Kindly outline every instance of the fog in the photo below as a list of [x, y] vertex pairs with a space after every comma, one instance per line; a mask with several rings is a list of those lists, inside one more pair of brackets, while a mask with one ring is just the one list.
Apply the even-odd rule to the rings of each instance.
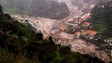
[[46, 17], [51, 18], [55, 18], [60, 19], [60, 17], [63, 18], [67, 16], [68, 16], [68, 11], [67, 6], [63, 3], [59, 3], [54, 1], [48, 0], [0, 0], [0, 4], [4, 7], [4, 12], [6, 12], [10, 14], [21, 14], [35, 16]]
[[[69, 16], [70, 12], [71, 12], [69, 8], [72, 7], [70, 8], [76, 7], [80, 10], [81, 10], [85, 13], [89, 12], [90, 11], [89, 6], [89, 5], [97, 2], [98, 5], [98, 2], [103, 1], [101, 2], [106, 2], [110, 0], [0, 0], [0, 4], [3, 6], [4, 10], [4, 12], [8, 13], [9, 14], [18, 14], [22, 15], [37, 16], [49, 18], [56, 19], [62, 19], [68, 16]], [[75, 6], [68, 6], [72, 4]]]

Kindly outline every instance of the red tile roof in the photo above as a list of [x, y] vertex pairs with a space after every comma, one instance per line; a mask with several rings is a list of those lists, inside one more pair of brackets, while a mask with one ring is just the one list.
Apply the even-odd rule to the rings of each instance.
[[88, 26], [92, 23], [88, 22], [84, 22], [84, 24], [83, 22], [84, 26]]

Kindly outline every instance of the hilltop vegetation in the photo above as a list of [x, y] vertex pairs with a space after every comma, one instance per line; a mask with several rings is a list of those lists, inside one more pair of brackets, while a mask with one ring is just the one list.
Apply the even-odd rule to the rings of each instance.
[[[108, 38], [112, 37], [112, 1], [107, 2], [103, 2], [106, 0], [102, 1], [104, 0], [100, 1], [99, 1], [92, 11], [91, 18], [92, 16], [91, 20], [93, 24], [92, 25], [95, 31], [96, 30], [97, 31], [99, 35], [103, 38]], [[107, 1], [108, 1], [109, 0], [107, 0]]]
[[37, 16], [49, 18], [56, 19], [61, 19], [68, 16], [69, 15], [69, 11], [66, 5], [64, 4], [66, 3], [60, 3], [50, 0], [52, 1], [48, 0], [0, 0], [0, 5], [1, 3], [4, 8], [4, 11], [9, 13], [12, 14], [18, 14], [22, 15], [20, 14], [24, 15]]

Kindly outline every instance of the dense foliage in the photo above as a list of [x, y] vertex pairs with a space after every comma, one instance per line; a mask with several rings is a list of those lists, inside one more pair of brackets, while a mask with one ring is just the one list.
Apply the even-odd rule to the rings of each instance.
[[0, 5], [0, 63], [104, 63], [100, 61], [96, 58], [91, 58], [90, 56], [86, 55], [82, 55], [78, 53], [74, 53], [70, 52], [69, 48], [67, 47], [63, 47], [56, 45], [53, 44], [52, 39], [53, 38], [49, 38], [49, 41], [45, 40], [42, 39], [42, 34], [37, 34], [30, 30], [29, 30], [23, 25], [18, 22], [13, 20], [8, 14], [4, 14], [2, 11], [2, 7]]
[[67, 6], [63, 3], [59, 3], [54, 1], [46, 0], [0, 0], [0, 4], [2, 4], [5, 9], [3, 10], [6, 12], [10, 13], [11, 14], [15, 14], [13, 13], [18, 14], [23, 14], [24, 16], [24, 14], [33, 16], [37, 16], [50, 18], [55, 19], [61, 19], [68, 16], [69, 12]]
[[112, 37], [112, 1], [108, 2], [102, 2], [103, 0], [99, 2], [92, 11], [92, 15], [91, 16], [92, 18], [91, 19], [93, 27], [98, 33], [98, 34], [102, 36], [102, 38], [107, 38]]

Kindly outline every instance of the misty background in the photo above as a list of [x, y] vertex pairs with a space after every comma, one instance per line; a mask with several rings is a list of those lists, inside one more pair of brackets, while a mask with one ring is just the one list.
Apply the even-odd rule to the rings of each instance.
[[61, 3], [51, 0], [0, 0], [0, 4], [4, 7], [4, 12], [6, 12], [10, 14], [18, 14], [23, 15], [36, 16], [45, 17], [49, 18], [60, 19], [65, 17], [69, 15], [69, 12], [67, 6], [66, 7], [65, 3]]
[[[4, 7], [4, 12], [11, 14], [18, 14], [22, 15], [37, 16], [49, 18], [56, 19], [61, 19], [67, 17], [69, 15], [69, 11], [67, 5], [64, 3], [62, 2], [67, 0], [0, 0], [0, 4]], [[90, 4], [96, 0], [69, 0], [75, 5], [73, 6], [78, 6], [79, 9], [82, 9], [85, 4], [88, 3]]]

